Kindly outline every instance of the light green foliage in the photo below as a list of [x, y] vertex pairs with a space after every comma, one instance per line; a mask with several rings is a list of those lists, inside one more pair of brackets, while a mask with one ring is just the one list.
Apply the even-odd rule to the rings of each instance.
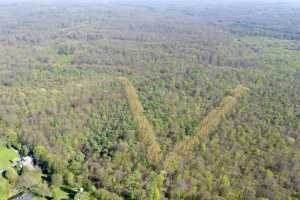
[[[20, 175], [19, 182], [19, 186], [22, 188], [29, 189], [29, 190], [34, 188], [34, 189], [38, 191], [40, 189], [37, 189], [39, 186], [43, 184], [42, 176], [42, 172], [38, 169], [32, 170], [25, 167], [22, 170], [22, 174]], [[43, 188], [44, 190], [44, 187], [40, 187]]]
[[12, 183], [16, 183], [19, 177], [16, 171], [12, 168], [8, 168], [4, 173], [4, 177], [11, 183], [14, 184]]
[[19, 159], [19, 155], [18, 155], [17, 151], [12, 148], [8, 148], [4, 145], [0, 143], [0, 170], [3, 169], [7, 169], [11, 167], [12, 166], [12, 162], [17, 160]]
[[100, 200], [121, 200], [124, 198], [119, 197], [119, 196], [104, 189], [99, 189], [96, 193], [96, 197]]
[[69, 199], [69, 197], [68, 193], [67, 193], [60, 188], [55, 187], [53, 188], [52, 189], [52, 196], [53, 200], [58, 200]]
[[149, 184], [148, 189], [149, 195], [148, 195], [150, 200], [160, 200], [162, 197], [161, 190], [164, 184], [164, 182], [165, 178], [163, 174], [160, 174], [152, 173], [151, 178], [151, 180]]
[[229, 178], [227, 178], [229, 177], [225, 175], [223, 176], [222, 176], [221, 180], [221, 184], [223, 187], [227, 187], [231, 185], [230, 182]]
[[58, 187], [62, 186], [63, 182], [63, 176], [60, 174], [53, 174], [51, 177], [51, 185], [57, 187]]
[[8, 181], [3, 178], [4, 177], [0, 176], [0, 200], [7, 200], [7, 199], [9, 196], [11, 187]]
[[74, 200], [91, 200], [90, 195], [88, 193], [84, 192], [82, 193], [77, 193], [74, 198]]
[[71, 186], [73, 186], [75, 183], [75, 178], [73, 173], [69, 172], [65, 175], [65, 177], [66, 183]]

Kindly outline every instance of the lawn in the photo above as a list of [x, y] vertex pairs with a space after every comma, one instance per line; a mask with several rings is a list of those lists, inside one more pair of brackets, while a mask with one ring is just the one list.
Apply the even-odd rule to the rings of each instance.
[[[4, 145], [0, 143], [0, 171], [4, 169], [7, 169], [11, 167], [12, 165], [12, 161], [20, 159], [17, 151], [11, 148], [8, 148]], [[0, 200], [5, 200], [11, 195], [13, 195], [10, 192], [11, 186], [7, 180], [0, 174]]]
[[4, 179], [0, 174], [0, 200], [4, 200], [8, 197], [9, 193], [9, 183], [5, 180], [7, 179]]
[[11, 148], [7, 148], [7, 147], [1, 144], [0, 145], [0, 172], [2, 169], [6, 169], [10, 167], [11, 167], [12, 163], [12, 161], [17, 160], [19, 159], [19, 155], [18, 155], [17, 151]]

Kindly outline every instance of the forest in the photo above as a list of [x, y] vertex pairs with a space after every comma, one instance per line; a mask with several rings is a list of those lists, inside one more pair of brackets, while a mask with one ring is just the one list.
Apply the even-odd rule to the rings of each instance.
[[265, 1], [247, 0], [243, 3], [231, 0], [215, 1], [156, 1], [134, 0], [100, 1], [41, 1], [28, 0], [24, 1], [0, 1], [0, 200], [14, 200], [22, 198], [32, 200], [300, 200], [300, 4], [296, 1]]

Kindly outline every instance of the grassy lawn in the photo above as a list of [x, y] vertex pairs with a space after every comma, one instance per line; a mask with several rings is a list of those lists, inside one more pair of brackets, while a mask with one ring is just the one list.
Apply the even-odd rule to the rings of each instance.
[[[8, 148], [4, 145], [0, 144], [0, 170], [10, 168], [12, 164], [11, 161], [19, 159], [19, 157], [18, 153], [14, 149], [10, 149]], [[7, 198], [10, 194], [10, 186], [6, 179], [3, 178], [1, 174], [0, 175], [0, 200], [3, 200]]]
[[0, 170], [2, 169], [6, 169], [10, 167], [11, 167], [12, 163], [13, 160], [17, 160], [19, 159], [19, 155], [18, 155], [17, 151], [13, 150], [15, 149], [10, 149], [6, 147], [5, 146], [0, 144]]
[[9, 196], [9, 192], [10, 188], [9, 187], [9, 183], [5, 180], [7, 179], [4, 179], [0, 174], [0, 200], [4, 200]]

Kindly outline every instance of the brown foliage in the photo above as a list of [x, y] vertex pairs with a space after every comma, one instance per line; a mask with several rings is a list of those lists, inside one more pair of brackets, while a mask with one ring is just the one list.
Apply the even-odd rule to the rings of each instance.
[[144, 146], [145, 144], [145, 148], [147, 159], [153, 166], [158, 166], [159, 163], [161, 158], [161, 151], [160, 146], [157, 141], [154, 130], [150, 123], [144, 114], [144, 110], [142, 105], [139, 100], [136, 90], [129, 80], [127, 78], [123, 77], [119, 77], [118, 79], [122, 84], [124, 86], [129, 104], [130, 109], [138, 130], [138, 136], [140, 141]]
[[222, 99], [218, 107], [217, 107], [210, 112], [208, 114], [202, 121], [198, 127], [194, 131], [193, 136], [187, 139], [178, 142], [174, 147], [173, 151], [169, 153], [166, 157], [164, 164], [165, 169], [169, 170], [173, 170], [177, 168], [179, 163], [180, 159], [185, 157], [192, 153], [192, 151], [195, 145], [199, 145], [201, 143], [201, 139], [207, 136], [211, 133], [216, 130], [219, 124], [232, 109], [237, 102], [236, 98], [246, 94], [249, 89], [241, 85], [239, 85], [232, 91], [232, 95], [227, 96]]
[[[200, 124], [194, 131], [193, 136], [187, 139], [181, 141], [175, 144], [173, 151], [168, 154], [164, 162], [164, 169], [169, 170], [175, 170], [178, 166], [181, 159], [187, 156], [192, 153], [194, 146], [201, 144], [201, 139], [207, 136], [211, 133], [216, 130], [220, 123], [226, 116], [226, 114], [230, 113], [237, 101], [236, 97], [237, 98], [246, 94], [250, 90], [242, 85], [238, 85], [235, 89], [232, 90], [231, 95], [224, 97], [219, 104], [219, 106], [214, 109], [204, 118]], [[145, 116], [143, 107], [139, 100], [136, 90], [127, 78], [123, 77], [119, 77], [118, 79], [122, 84], [124, 86], [129, 104], [130, 110], [133, 116], [135, 122], [137, 126], [139, 139], [141, 143], [145, 145], [145, 149], [148, 161], [154, 166], [158, 166], [161, 160], [161, 150], [156, 138], [154, 130], [150, 123]]]

